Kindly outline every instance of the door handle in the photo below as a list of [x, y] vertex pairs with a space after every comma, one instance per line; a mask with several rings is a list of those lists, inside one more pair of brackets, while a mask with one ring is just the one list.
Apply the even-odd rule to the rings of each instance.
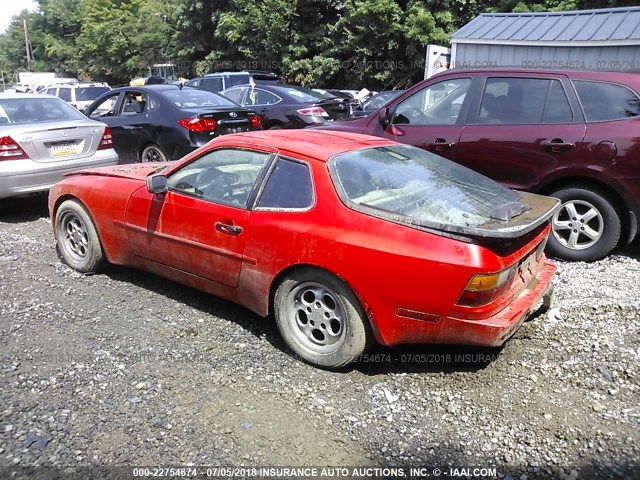
[[574, 143], [564, 142], [560, 139], [554, 139], [549, 142], [545, 142], [542, 144], [544, 148], [552, 153], [559, 153], [570, 149], [574, 147]]
[[229, 235], [236, 236], [242, 233], [242, 227], [228, 224], [220, 222], [215, 222], [215, 229], [220, 232]]
[[454, 143], [447, 142], [444, 138], [438, 138], [429, 145], [434, 148], [436, 152], [442, 152], [447, 150], [451, 148], [456, 144]]

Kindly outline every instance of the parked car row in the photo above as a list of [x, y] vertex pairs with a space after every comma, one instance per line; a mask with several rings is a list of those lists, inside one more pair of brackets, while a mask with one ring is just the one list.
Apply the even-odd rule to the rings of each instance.
[[[636, 237], [639, 206], [637, 130], [640, 113], [638, 74], [510, 70], [476, 71], [451, 70], [403, 91], [383, 92], [370, 98], [359, 112], [347, 99], [329, 91], [320, 92], [283, 84], [277, 76], [258, 71], [217, 73], [194, 79], [185, 86], [159, 85], [114, 89], [93, 84], [57, 85], [44, 90], [78, 103], [87, 90], [103, 89], [107, 91], [84, 111], [87, 116], [108, 124], [120, 162], [176, 160], [220, 135], [264, 128], [269, 129], [314, 127], [367, 134], [387, 138], [429, 150], [482, 173], [510, 188], [556, 196], [563, 204], [555, 216], [548, 251], [557, 257], [569, 260], [593, 261], [608, 255], [617, 245], [628, 243]], [[219, 94], [205, 90], [224, 88]]]

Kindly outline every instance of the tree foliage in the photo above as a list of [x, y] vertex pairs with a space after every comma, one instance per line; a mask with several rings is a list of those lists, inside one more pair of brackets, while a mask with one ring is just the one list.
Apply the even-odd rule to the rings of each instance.
[[190, 76], [217, 70], [251, 68], [277, 71], [291, 81], [307, 85], [378, 88], [404, 86], [421, 78], [425, 47], [430, 43], [447, 45], [452, 33], [482, 12], [565, 10], [633, 5], [635, 0], [261, 0], [49, 0], [39, 0], [37, 12], [22, 11], [0, 37], [0, 67], [5, 74], [27, 69], [24, 41], [23, 20], [27, 22], [34, 59], [29, 65], [31, 70], [64, 72], [86, 78], [121, 83], [146, 72], [149, 64], [173, 62], [182, 76]]

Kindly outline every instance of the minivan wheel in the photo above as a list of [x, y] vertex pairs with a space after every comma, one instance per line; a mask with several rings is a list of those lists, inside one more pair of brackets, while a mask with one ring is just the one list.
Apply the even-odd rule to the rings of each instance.
[[345, 366], [367, 351], [372, 342], [372, 336], [366, 315], [356, 296], [344, 282], [327, 272], [315, 269], [304, 269], [293, 273], [283, 279], [276, 291], [274, 298], [274, 312], [278, 328], [284, 340], [293, 352], [307, 362], [320, 367], [335, 369]]
[[560, 199], [562, 205], [552, 218], [552, 233], [549, 238], [547, 250], [551, 256], [570, 261], [595, 261], [604, 258], [615, 248], [619, 240], [621, 232], [621, 220], [614, 206], [605, 194], [595, 189], [591, 190], [577, 187], [559, 189], [549, 195]]
[[141, 155], [141, 162], [166, 162], [167, 158], [159, 146], [154, 144], [150, 144], [143, 151]]

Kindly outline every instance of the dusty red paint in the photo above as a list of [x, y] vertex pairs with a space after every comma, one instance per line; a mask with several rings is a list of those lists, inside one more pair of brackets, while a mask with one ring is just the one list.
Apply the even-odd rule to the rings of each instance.
[[[389, 140], [348, 133], [296, 131], [272, 131], [223, 136], [177, 162], [115, 167], [84, 171], [69, 177], [50, 190], [49, 207], [53, 219], [57, 207], [64, 198], [76, 197], [84, 204], [95, 221], [107, 258], [114, 264], [136, 266], [243, 305], [264, 317], [270, 312], [269, 298], [277, 276], [286, 269], [302, 265], [312, 265], [332, 272], [344, 280], [355, 292], [369, 316], [377, 340], [384, 344], [427, 342], [499, 345], [512, 333], [549, 285], [556, 268], [543, 255], [533, 266], [534, 275], [528, 285], [515, 283], [505, 295], [488, 305], [478, 308], [454, 306], [473, 274], [501, 271], [529, 255], [550, 234], [548, 226], [520, 241], [507, 252], [498, 252], [482, 246], [432, 234], [353, 211], [342, 204], [329, 177], [326, 160], [335, 154], [363, 146], [394, 144]], [[145, 187], [145, 177], [163, 166], [167, 175], [205, 152], [223, 146], [275, 151], [309, 162], [317, 195], [315, 207], [305, 212], [252, 211], [219, 205], [172, 191], [153, 195]], [[216, 220], [244, 227], [241, 236], [226, 236], [214, 229]], [[427, 313], [434, 321], [420, 321], [396, 315], [397, 308]]]

